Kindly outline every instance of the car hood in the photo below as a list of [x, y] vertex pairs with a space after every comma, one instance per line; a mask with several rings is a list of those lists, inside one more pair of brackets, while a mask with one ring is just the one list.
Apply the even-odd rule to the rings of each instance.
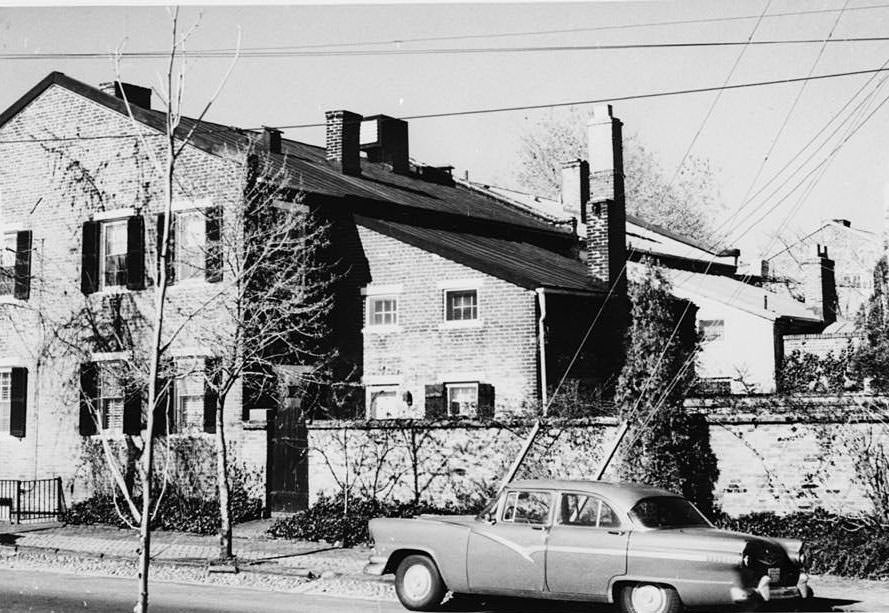
[[459, 525], [469, 525], [473, 524], [477, 521], [475, 516], [471, 515], [444, 515], [422, 514], [417, 518], [425, 520], [438, 521], [443, 523]]

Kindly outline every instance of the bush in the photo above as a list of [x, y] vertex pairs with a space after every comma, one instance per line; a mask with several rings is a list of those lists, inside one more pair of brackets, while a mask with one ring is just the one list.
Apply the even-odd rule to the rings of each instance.
[[817, 574], [826, 573], [866, 579], [889, 579], [889, 529], [875, 520], [840, 516], [819, 509], [810, 513], [799, 512], [783, 516], [772, 513], [755, 513], [734, 518], [723, 515], [716, 518], [714, 522], [717, 526], [727, 529], [761, 536], [800, 539], [807, 542], [810, 561], [810, 572]]
[[[168, 486], [151, 528], [201, 534], [214, 534], [218, 532], [220, 524], [219, 505], [217, 498], [201, 498], [185, 495], [177, 486]], [[128, 524], [121, 515], [127, 519], [132, 526], [136, 523], [130, 515], [124, 500], [120, 497], [116, 508], [114, 498], [107, 494], [97, 494], [90, 498], [72, 505], [62, 514], [62, 521], [68, 524], [83, 525], [103, 524], [126, 528]], [[232, 522], [236, 524], [261, 517], [263, 504], [261, 499], [252, 496], [242, 487], [233, 484], [231, 495]], [[142, 501], [141, 496], [136, 496], [135, 505], [141, 510]]]
[[475, 514], [481, 509], [477, 504], [468, 504], [436, 506], [423, 502], [384, 502], [363, 498], [349, 498], [348, 515], [343, 514], [344, 502], [342, 493], [335, 496], [320, 495], [315, 504], [307, 510], [298, 512], [291, 516], [277, 520], [267, 531], [270, 536], [281, 538], [315, 541], [340, 542], [347, 547], [357, 544], [369, 543], [368, 521], [376, 517], [394, 517], [405, 518], [427, 513], [448, 515]]

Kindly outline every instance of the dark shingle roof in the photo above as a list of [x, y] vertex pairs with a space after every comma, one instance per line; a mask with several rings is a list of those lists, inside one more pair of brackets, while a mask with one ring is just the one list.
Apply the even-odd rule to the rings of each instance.
[[356, 223], [375, 231], [523, 287], [531, 289], [541, 287], [599, 294], [607, 294], [608, 288], [606, 284], [591, 277], [585, 264], [576, 259], [570, 258], [523, 241], [395, 222], [356, 215]]

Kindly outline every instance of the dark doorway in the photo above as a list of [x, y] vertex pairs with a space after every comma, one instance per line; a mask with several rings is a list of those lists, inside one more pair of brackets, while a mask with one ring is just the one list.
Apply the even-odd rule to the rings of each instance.
[[288, 373], [278, 373], [281, 378], [281, 400], [270, 416], [268, 422], [268, 462], [267, 479], [268, 507], [271, 513], [292, 513], [306, 508], [308, 501], [308, 477], [307, 432], [302, 404], [305, 390], [289, 381]]

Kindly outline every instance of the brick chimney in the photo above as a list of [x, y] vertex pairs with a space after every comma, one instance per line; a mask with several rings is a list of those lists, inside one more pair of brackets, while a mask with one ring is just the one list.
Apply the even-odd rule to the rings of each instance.
[[326, 159], [342, 170], [343, 174], [360, 175], [361, 171], [360, 164], [360, 133], [362, 118], [359, 114], [344, 110], [326, 111]]
[[563, 211], [572, 214], [577, 218], [581, 217], [583, 208], [589, 200], [590, 184], [590, 178], [589, 163], [585, 160], [573, 160], [562, 163], [560, 199]]
[[801, 263], [803, 274], [803, 291], [806, 307], [822, 319], [827, 324], [835, 322], [837, 318], [838, 301], [835, 278], [835, 262], [829, 258], [827, 248], [817, 244], [817, 258], [806, 260]]
[[387, 163], [391, 165], [393, 172], [406, 173], [409, 169], [409, 156], [408, 123], [403, 120], [384, 115], [367, 116], [361, 124], [360, 139], [360, 150], [366, 152], [369, 161]]
[[269, 153], [278, 154], [282, 153], [281, 144], [282, 131], [275, 128], [263, 126], [263, 148]]
[[124, 83], [119, 81], [99, 83], [99, 89], [105, 93], [116, 97], [123, 100], [125, 94], [127, 102], [131, 105], [147, 109], [151, 109], [151, 101], [152, 89], [128, 83]]
[[593, 114], [588, 123], [588, 150], [590, 183], [588, 203], [582, 209], [581, 221], [586, 224], [587, 240], [587, 265], [593, 276], [614, 286], [614, 294], [620, 296], [626, 292], [626, 219], [624, 186], [622, 142], [622, 122], [613, 116], [611, 105], [594, 106]]

